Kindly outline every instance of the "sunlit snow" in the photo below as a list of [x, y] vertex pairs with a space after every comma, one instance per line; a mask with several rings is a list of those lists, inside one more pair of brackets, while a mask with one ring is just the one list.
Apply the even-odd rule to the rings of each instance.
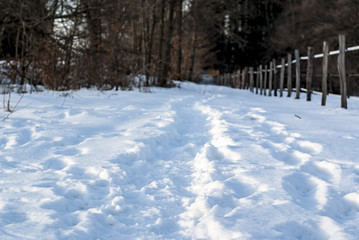
[[[290, 98], [265, 97], [253, 94], [248, 91], [216, 86], [179, 83], [180, 87], [169, 89], [152, 88], [144, 93], [137, 91], [110, 91], [82, 90], [65, 93], [47, 91], [25, 95], [14, 113], [0, 123], [0, 239], [202, 239], [359, 239], [359, 101], [353, 97], [348, 100], [348, 110], [341, 109], [339, 96], [328, 96], [328, 106], [320, 107], [320, 95], [314, 95], [312, 102]], [[1, 110], [1, 120], [8, 114]], [[12, 101], [16, 102], [19, 96], [15, 94]]]

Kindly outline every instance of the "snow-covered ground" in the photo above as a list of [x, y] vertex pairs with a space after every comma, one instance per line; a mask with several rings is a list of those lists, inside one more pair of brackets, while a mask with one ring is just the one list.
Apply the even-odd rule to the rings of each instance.
[[[221, 239], [359, 239], [359, 100], [349, 99], [348, 110], [341, 109], [339, 97], [330, 95], [327, 107], [320, 107], [320, 95], [315, 95], [312, 102], [306, 102], [303, 94], [302, 100], [259, 96], [247, 91], [222, 87], [181, 83], [181, 88], [165, 89], [152, 88], [150, 93], [83, 90], [69, 93], [67, 97], [58, 92], [44, 92], [25, 95], [14, 114], [0, 124], [0, 239]], [[13, 104], [19, 96], [13, 94]], [[0, 117], [4, 118], [6, 113], [1, 110]]]

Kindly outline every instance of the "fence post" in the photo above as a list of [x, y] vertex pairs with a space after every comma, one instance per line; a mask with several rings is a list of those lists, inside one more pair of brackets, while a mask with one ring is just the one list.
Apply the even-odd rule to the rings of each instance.
[[295, 99], [300, 99], [300, 77], [301, 79], [300, 74], [301, 74], [300, 71], [300, 62], [299, 51], [297, 48], [295, 51], [296, 67], [296, 95]]
[[269, 81], [268, 86], [269, 84], [269, 89], [268, 96], [272, 96], [272, 87], [273, 71], [273, 63], [271, 60], [270, 64], [269, 75]]
[[263, 93], [263, 67], [264, 66], [260, 65], [259, 70], [260, 74], [259, 76], [260, 80], [259, 78], [260, 90], [260, 95], [264, 94]]
[[314, 62], [313, 60], [314, 58], [313, 53], [313, 49], [312, 47], [308, 47], [308, 55], [307, 66], [306, 81], [307, 97], [307, 101], [311, 101], [311, 96], [312, 88], [311, 90], [313, 75], [313, 66]]
[[278, 81], [277, 76], [277, 72], [278, 72], [276, 64], [276, 60], [274, 58], [273, 61], [273, 84], [274, 96], [277, 96]]
[[245, 89], [245, 84], [247, 72], [247, 67], [245, 67], [242, 72], [242, 77], [241, 88], [244, 89]]
[[253, 73], [254, 75], [253, 71], [253, 67], [251, 67], [249, 68], [250, 74], [250, 84], [249, 82], [250, 87], [250, 91], [253, 92], [255, 91], [253, 89], [254, 85], [254, 78]]
[[259, 67], [257, 67], [257, 69], [256, 73], [257, 71], [256, 76], [256, 89], [255, 93], [258, 94], [259, 84]]
[[323, 44], [323, 54], [322, 71], [323, 72], [322, 79], [322, 101], [321, 105], [324, 106], [325, 106], [326, 102], [327, 90], [328, 70], [328, 62], [329, 46], [327, 41], [324, 41]]
[[283, 97], [283, 93], [284, 81], [285, 65], [285, 58], [282, 58], [281, 60], [281, 64], [282, 68], [281, 66], [280, 79], [280, 97]]
[[292, 87], [292, 55], [289, 53], [288, 52], [287, 59], [288, 63], [287, 74], [287, 85], [288, 93], [287, 97], [291, 97]]
[[268, 65], [265, 65], [264, 74], [264, 84], [263, 82], [264, 96], [268, 95], [266, 93], [267, 85], [268, 71]]
[[347, 109], [347, 91], [346, 80], [345, 61], [345, 35], [341, 35], [343, 34], [339, 35], [339, 48], [338, 65], [338, 69], [340, 81], [341, 103], [341, 107]]

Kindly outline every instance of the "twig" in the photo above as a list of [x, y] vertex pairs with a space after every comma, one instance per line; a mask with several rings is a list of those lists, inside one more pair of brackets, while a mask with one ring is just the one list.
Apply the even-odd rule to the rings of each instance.
[[64, 105], [67, 97], [69, 96], [69, 93], [65, 93], [64, 96], [64, 100], [61, 107], [62, 109]]
[[23, 98], [24, 97], [24, 93], [23, 93], [18, 101], [15, 105], [13, 109], [9, 109], [9, 113], [3, 118], [3, 122], [4, 121], [9, 118], [9, 116], [13, 113], [14, 113], [16, 108]]

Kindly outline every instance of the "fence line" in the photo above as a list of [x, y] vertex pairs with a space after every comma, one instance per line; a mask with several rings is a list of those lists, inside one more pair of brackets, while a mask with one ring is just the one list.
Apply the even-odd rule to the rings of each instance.
[[[267, 85], [268, 87], [268, 96], [272, 96], [272, 90], [275, 97], [277, 96], [278, 84], [278, 69], [280, 69], [279, 84], [279, 96], [283, 98], [283, 93], [285, 73], [285, 67], [287, 67], [287, 83], [288, 93], [287, 97], [291, 97], [292, 87], [292, 64], [295, 64], [295, 84], [296, 92], [295, 99], [300, 99], [301, 81], [300, 61], [307, 61], [306, 78], [306, 82], [307, 101], [311, 101], [312, 85], [312, 79], [319, 74], [314, 74], [314, 59], [323, 58], [322, 67], [322, 79], [321, 83], [322, 87], [322, 106], [326, 104], [328, 73], [328, 57], [332, 55], [338, 55], [338, 59], [337, 62], [341, 96], [341, 107], [347, 109], [347, 93], [345, 63], [345, 52], [359, 51], [359, 45], [345, 48], [345, 35], [339, 35], [339, 50], [329, 51], [328, 43], [323, 41], [323, 52], [319, 54], [313, 54], [313, 48], [308, 47], [308, 51], [307, 56], [299, 56], [299, 49], [295, 49], [293, 61], [291, 52], [287, 54], [287, 60], [282, 57], [280, 65], [276, 65], [276, 59], [270, 61], [269, 65], [261, 65], [257, 67], [255, 72], [253, 67], [243, 69], [243, 70], [233, 74], [225, 74], [217, 77], [216, 83], [220, 85], [229, 85], [233, 87], [242, 89], [249, 88], [251, 92], [254, 92], [258, 94], [267, 96]], [[359, 74], [353, 74], [347, 77], [355, 76], [359, 76]], [[256, 74], [256, 78], [254, 78], [254, 74]], [[249, 74], [249, 80], [247, 79]]]
[[[357, 46], [349, 47], [345, 49], [345, 53], [346, 52], [358, 51], [359, 49], [359, 45]], [[330, 51], [328, 54], [329, 56], [334, 55], [339, 55], [339, 50], [333, 50], [335, 51]], [[314, 57], [315, 59], [319, 58], [323, 58], [324, 54], [322, 53], [318, 54], [315, 54]], [[308, 60], [308, 56], [302, 56], [301, 55], [300, 60]], [[276, 65], [276, 68], [282, 68], [282, 64], [278, 65]], [[292, 64], [296, 63], [296, 61], [295, 59], [291, 61]], [[289, 66], [288, 65], [288, 63], [284, 63], [285, 67]], [[254, 71], [255, 74], [258, 72]], [[269, 73], [269, 70], [268, 71]]]

